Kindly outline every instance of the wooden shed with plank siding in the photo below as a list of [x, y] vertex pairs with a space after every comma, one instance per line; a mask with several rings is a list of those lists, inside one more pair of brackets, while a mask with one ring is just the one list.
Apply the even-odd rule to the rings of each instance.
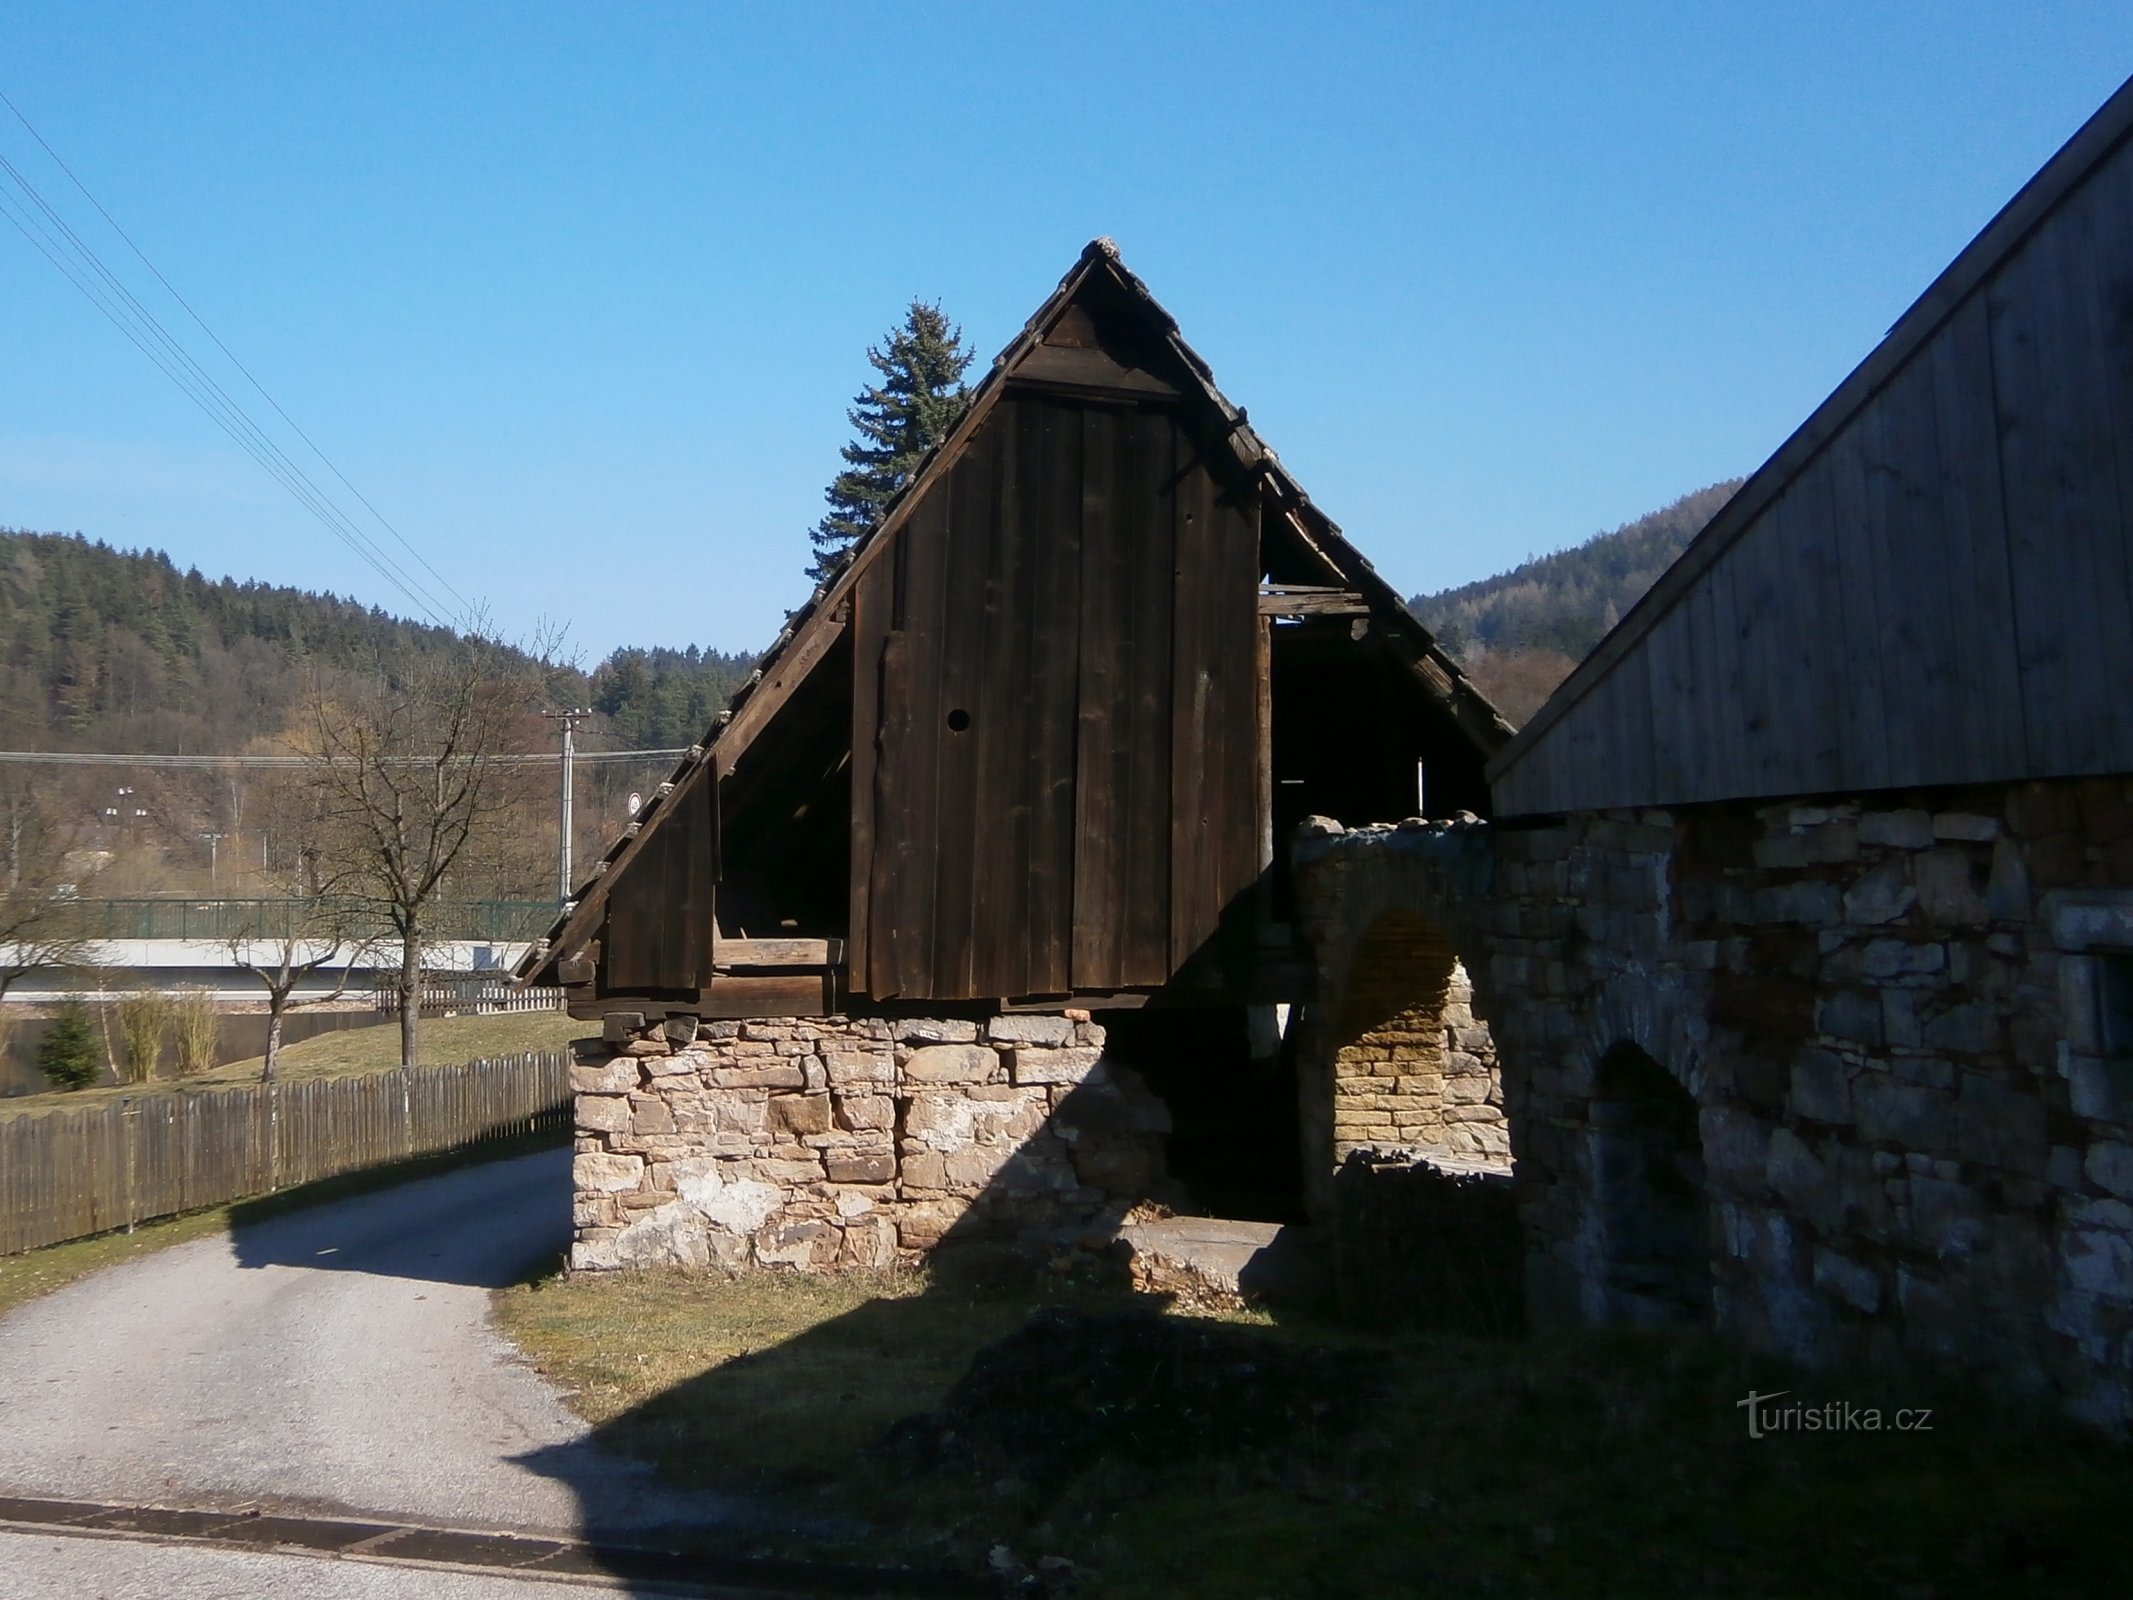
[[1505, 817], [2133, 772], [2133, 91], [2117, 92], [1932, 284], [1860, 366], [1739, 491], [1681, 557], [1491, 763], [1495, 806]]
[[564, 983], [576, 1014], [811, 1015], [871, 1007], [1303, 1000], [1310, 970], [1291, 931], [1280, 839], [1313, 812], [1356, 824], [1488, 808], [1483, 766], [1511, 731], [1281, 466], [1108, 241], [1095, 241], [978, 386], [966, 414], [839, 571], [792, 618], [757, 674], [618, 842], [521, 969], [523, 979]]

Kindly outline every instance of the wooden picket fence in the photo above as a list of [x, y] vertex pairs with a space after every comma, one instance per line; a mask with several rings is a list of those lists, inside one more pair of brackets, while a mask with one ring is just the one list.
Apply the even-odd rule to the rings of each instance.
[[0, 1120], [0, 1256], [387, 1163], [542, 1131], [565, 1132], [570, 1119], [569, 1052], [553, 1051], [439, 1067], [172, 1094], [149, 1092], [88, 1106]]
[[[561, 987], [514, 988], [507, 974], [425, 974], [419, 992], [420, 1015], [425, 1017], [561, 1011], [567, 998]], [[401, 1009], [397, 973], [380, 973], [373, 981], [374, 1004], [380, 1013], [396, 1017]]]

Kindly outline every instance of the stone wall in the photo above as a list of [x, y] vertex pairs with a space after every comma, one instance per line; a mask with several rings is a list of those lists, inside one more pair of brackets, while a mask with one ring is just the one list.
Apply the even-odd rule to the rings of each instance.
[[1341, 1164], [1356, 1149], [1439, 1153], [1477, 1160], [1508, 1161], [1509, 1146], [1494, 1044], [1487, 1027], [1472, 1011], [1472, 980], [1441, 932], [1418, 918], [1391, 913], [1375, 924], [1356, 952], [1340, 997], [1333, 1066], [1333, 1160]]
[[832, 1018], [705, 1024], [678, 1047], [658, 1025], [619, 1046], [586, 1041], [572, 1075], [577, 1092], [573, 1269], [666, 1265], [735, 1269], [878, 1267], [913, 1258], [948, 1237], [1009, 1238], [1113, 1223], [1160, 1182], [1167, 1112], [1131, 1072], [1103, 1059], [1104, 1031], [1083, 1013], [996, 1016], [988, 1021]]
[[[1852, 803], [1720, 806], [1575, 817], [1542, 827], [1412, 826], [1301, 840], [1298, 888], [1330, 995], [1371, 926], [1391, 908], [1426, 918], [1473, 961], [1476, 1009], [1488, 1017], [1500, 1058], [1527, 1256], [1528, 1310], [1537, 1323], [1632, 1320], [1667, 1296], [1631, 1293], [1629, 1268], [1664, 1259], [1642, 1217], [1641, 1263], [1626, 1263], [1625, 1185], [1685, 1187], [1707, 1242], [1701, 1277], [1672, 1287], [1734, 1338], [1797, 1361], [1931, 1367], [2044, 1393], [2106, 1428], [2133, 1422], [2133, 785], [2111, 778], [1875, 798]], [[1609, 1071], [1646, 1056], [1687, 1107], [1674, 1151], [1662, 1095], [1610, 1091]]]

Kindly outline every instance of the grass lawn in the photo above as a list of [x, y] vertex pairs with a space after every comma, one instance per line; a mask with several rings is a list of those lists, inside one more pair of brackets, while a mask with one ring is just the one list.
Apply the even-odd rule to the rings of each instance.
[[[433, 1065], [562, 1048], [592, 1026], [555, 1012], [525, 1012], [494, 1015], [429, 1018], [421, 1022], [418, 1047], [424, 1063]], [[278, 1071], [283, 1080], [354, 1075], [395, 1069], [399, 1063], [398, 1024], [339, 1029], [283, 1048]], [[0, 1118], [37, 1114], [143, 1093], [191, 1093], [259, 1081], [264, 1059], [253, 1056], [183, 1079], [158, 1078], [147, 1083], [32, 1095], [0, 1100]]]
[[[734, 1281], [664, 1272], [550, 1278], [498, 1294], [499, 1324], [614, 1448], [651, 1460], [678, 1481], [760, 1495], [784, 1510], [759, 1538], [759, 1552], [981, 1567], [998, 1544], [1032, 1569], [1047, 1555], [1077, 1564], [1074, 1595], [1293, 1597], [1465, 1593], [1549, 1596], [1877, 1596], [2118, 1594], [2133, 1563], [2133, 1458], [2124, 1450], [1976, 1398], [1877, 1378], [1787, 1371], [1691, 1337], [1614, 1335], [1534, 1342], [1360, 1336], [1316, 1323], [1244, 1318], [1175, 1330], [1222, 1344], [1232, 1383], [1210, 1380], [1161, 1412], [1149, 1396], [1179, 1375], [1096, 1366], [1082, 1388], [1045, 1387], [1042, 1371], [991, 1370], [989, 1419], [969, 1410], [976, 1374], [932, 1428], [930, 1452], [878, 1443], [894, 1421], [938, 1406], [978, 1354], [1047, 1303], [1102, 1313], [1131, 1297], [1022, 1279], [984, 1290], [908, 1273], [823, 1279], [764, 1274]], [[1738, 1402], [1750, 1391], [1879, 1409], [1884, 1432], [1798, 1432], [1751, 1440]], [[1112, 1444], [1061, 1478], [1051, 1444], [1094, 1428]], [[1299, 1404], [1291, 1372], [1306, 1352], [1326, 1364], [1322, 1400]], [[1930, 1431], [1894, 1432], [1896, 1407], [1933, 1407]], [[838, 1517], [863, 1521], [842, 1536], [823, 1533]], [[990, 1440], [965, 1451], [955, 1428]]]

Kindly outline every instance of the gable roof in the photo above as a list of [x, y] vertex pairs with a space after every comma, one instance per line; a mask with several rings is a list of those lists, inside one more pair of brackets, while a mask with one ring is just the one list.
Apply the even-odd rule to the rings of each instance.
[[[1760, 723], [1733, 706], [1756, 750], [1731, 773], [1696, 772], [1697, 758], [1665, 744], [1690, 745], [1699, 735], [1689, 716], [1661, 725], [1671, 694], [1693, 699], [1696, 674], [1753, 682], [1799, 666], [1817, 646], [1770, 647], [1761, 666], [1743, 644], [1755, 620], [1744, 613], [1679, 622], [1680, 632], [1714, 634], [1702, 641], [1663, 638], [1685, 607], [1700, 606], [1730, 555], [1742, 557], [1751, 535], [1770, 542], [1752, 561], [1761, 599], [1773, 574], [1795, 573], [1805, 556], [1835, 563], [1868, 534], [1900, 548], [1893, 558], [1909, 563], [1879, 589], [1881, 610], [1820, 628], [1806, 601], [1788, 618], [1766, 612], [1762, 627], [1828, 635], [1842, 628], [1852, 647], [1903, 615], [1912, 583], [1932, 592], [1935, 560], [1964, 561], [1958, 530], [1922, 525], [1915, 507], [1907, 526], [1840, 483], [1835, 500], [1818, 507], [1806, 498], [1779, 517], [1780, 502], [1805, 483], [1817, 494], [1831, 492], [1810, 479], [1834, 454], [1852, 476], [1892, 475], [1932, 513], [1961, 518], [1933, 498], [1957, 472], [1979, 473], [1982, 501], [2000, 498], [1993, 423], [1964, 413], [1966, 455], [1921, 464], [1916, 448], [1894, 443], [1869, 462], [1859, 436], [1862, 418], [1889, 432], [1910, 424], [1906, 413], [1891, 420], [1875, 412], [1903, 383], [1930, 386], [1914, 360], [1937, 342], [1964, 341], [1953, 400], [1947, 373], [1940, 374], [1942, 413], [1976, 405], [1981, 371], [1989, 409], [1995, 359], [1984, 293], [2074, 196], [2121, 151], [2133, 129], [2133, 80], [2128, 80], [1996, 215], [1904, 313], [1870, 354], [1744, 484], [1675, 562], [1488, 765], [1498, 814], [1519, 815], [1752, 796], [1988, 780], [2067, 769], [2029, 744], [2019, 758], [1973, 752], [1966, 766], [1931, 748], [1936, 703], [1927, 691], [1907, 682], [1875, 709], [1883, 725], [1917, 723], [1918, 758], [1885, 760], [1779, 747], [1811, 736], [1811, 719], [1786, 719], [1779, 704]], [[1651, 748], [1617, 759], [1617, 747], [1640, 718], [1652, 718]], [[1975, 581], [1987, 586], [1996, 578], [1982, 553]], [[1948, 673], [1946, 661], [1926, 661], [1917, 671]], [[1918, 397], [1898, 395], [1897, 406], [1919, 407]], [[2017, 666], [2012, 646], [2004, 654], [2009, 675]], [[1861, 746], [1875, 731], [1862, 716]], [[1739, 743], [1740, 726], [1717, 729]]]
[[[1406, 608], [1400, 596], [1313, 503], [1251, 427], [1245, 412], [1218, 391], [1208, 364], [1182, 339], [1175, 320], [1124, 265], [1110, 238], [1091, 240], [1056, 288], [991, 364], [954, 429], [923, 461], [875, 526], [791, 616], [754, 671], [618, 839], [597, 861], [555, 922], [516, 969], [519, 982], [527, 983], [594, 934], [606, 888], [673, 807], [675, 798], [711, 771], [724, 772], [752, 741], [841, 633], [851, 590], [994, 410], [1011, 381], [1116, 392], [1121, 385], [1209, 410], [1240, 471], [1262, 483], [1291, 533], [1345, 587], [1360, 593], [1401, 657], [1484, 755], [1500, 747], [1513, 731]], [[1161, 364], [1169, 375], [1184, 378], [1184, 390], [1150, 372], [1083, 372], [1076, 364], [1077, 351], [1045, 346], [1046, 337], [1099, 277], [1116, 289], [1167, 358]]]

